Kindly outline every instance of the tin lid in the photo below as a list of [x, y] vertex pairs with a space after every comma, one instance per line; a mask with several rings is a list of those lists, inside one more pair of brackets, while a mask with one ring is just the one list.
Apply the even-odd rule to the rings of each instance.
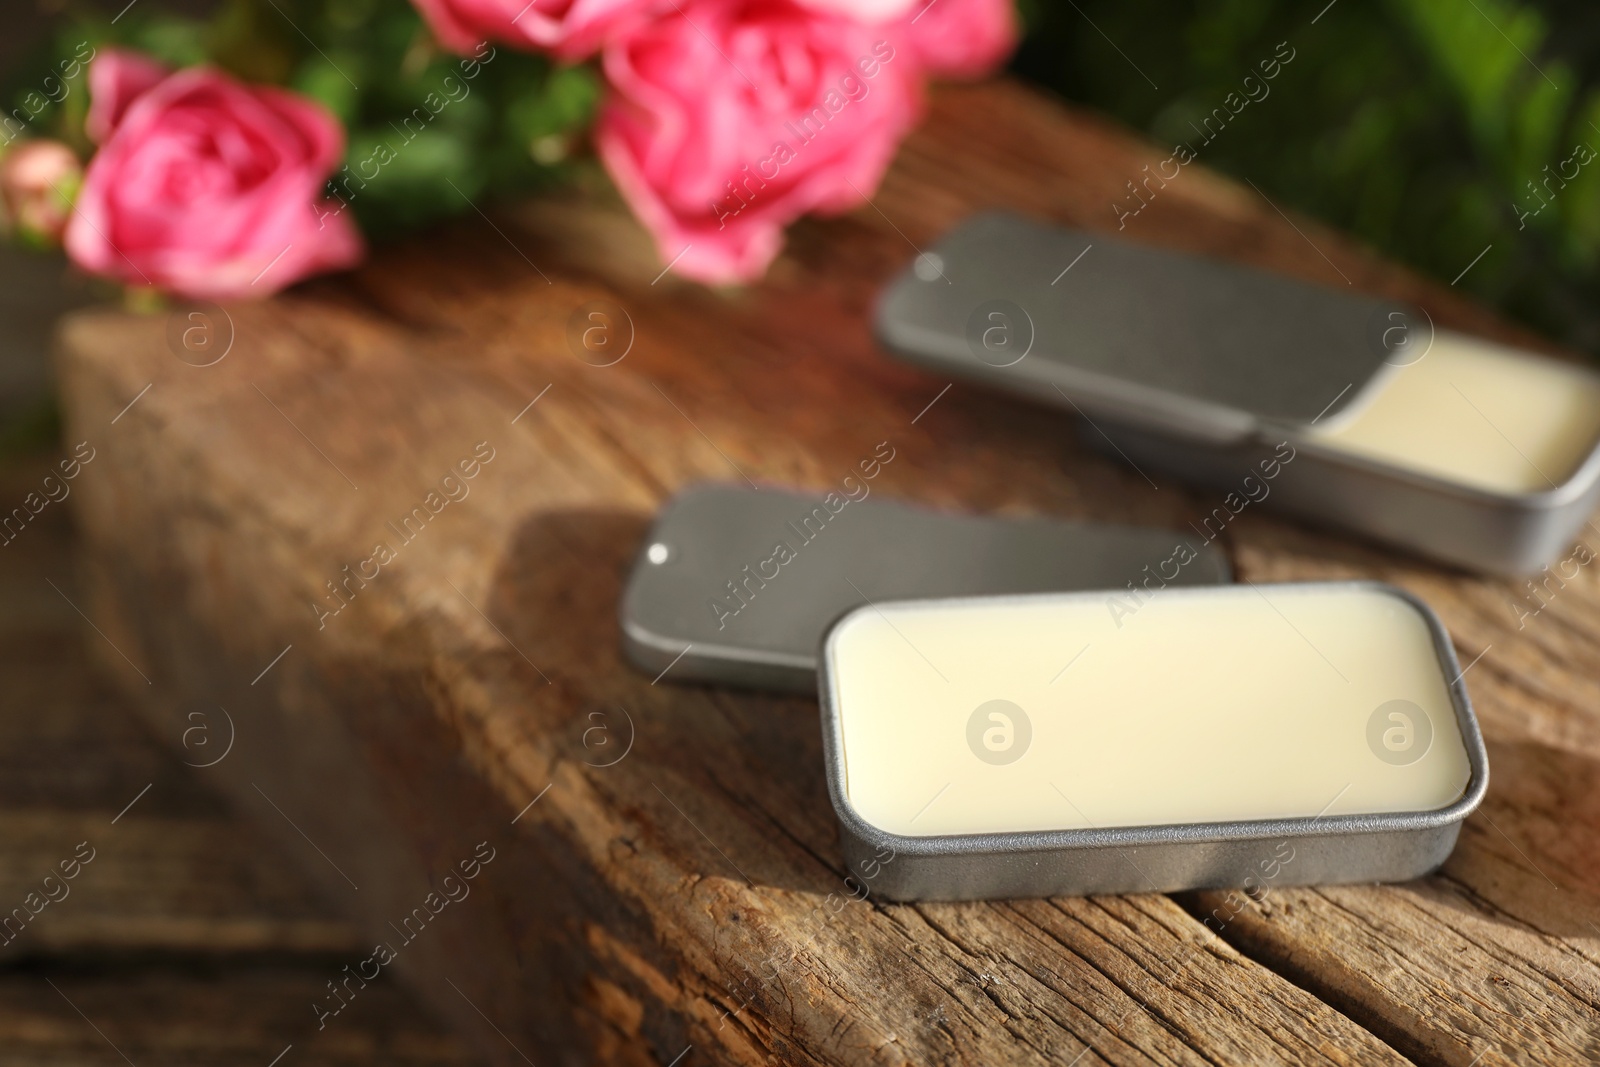
[[624, 646], [633, 662], [653, 674], [671, 667], [667, 678], [814, 692], [818, 649], [824, 632], [839, 615], [864, 603], [899, 599], [1074, 590], [1222, 583], [1232, 578], [1225, 554], [1192, 532], [1062, 521], [1043, 517], [990, 517], [944, 513], [889, 500], [866, 479], [851, 477], [840, 491], [801, 493], [764, 485], [760, 490], [713, 484], [690, 487], [665, 504], [639, 551], [620, 603]]
[[1419, 319], [1403, 304], [1306, 283], [1242, 266], [1123, 241], [1103, 234], [1061, 229], [1002, 212], [976, 216], [951, 232], [891, 284], [880, 300], [876, 325], [880, 341], [913, 362], [1132, 424], [1221, 442], [1248, 437], [1267, 423], [1299, 427], [1336, 414], [1352, 402], [1384, 362], [1403, 363], [1406, 348], [1424, 341], [1407, 328]]

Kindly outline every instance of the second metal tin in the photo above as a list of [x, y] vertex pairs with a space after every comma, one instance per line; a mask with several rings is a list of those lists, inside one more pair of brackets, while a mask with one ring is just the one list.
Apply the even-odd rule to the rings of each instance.
[[[1319, 430], [1353, 416], [1399, 363], [1424, 359], [1418, 346], [1462, 337], [1435, 330], [1424, 314], [1400, 304], [1090, 233], [1060, 229], [1002, 213], [977, 216], [948, 235], [889, 285], [878, 307], [877, 331], [884, 344], [910, 361], [1065, 408], [1085, 422], [1085, 441], [1138, 467], [1235, 495], [1258, 461], [1282, 448], [1293, 455], [1293, 476], [1284, 478], [1264, 505], [1362, 533], [1474, 570], [1508, 574], [1531, 573], [1559, 558], [1600, 502], [1600, 438], [1581, 443], [1580, 461], [1524, 490], [1484, 488], [1350, 452]], [[1573, 366], [1572, 379], [1590, 394], [1600, 389], [1594, 373]], [[1490, 421], [1483, 431], [1516, 445]], [[1391, 348], [1390, 333], [1410, 339]]]

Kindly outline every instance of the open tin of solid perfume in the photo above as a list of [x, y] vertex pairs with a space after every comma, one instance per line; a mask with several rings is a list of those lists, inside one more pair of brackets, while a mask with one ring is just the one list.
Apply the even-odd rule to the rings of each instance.
[[1488, 785], [1487, 756], [1450, 641], [1432, 610], [1403, 590], [1373, 582], [1169, 588], [1139, 603], [1116, 591], [882, 603], [855, 608], [830, 629], [822, 644], [819, 692], [828, 785], [851, 874], [891, 899], [972, 899], [1407, 880], [1442, 864]]
[[1600, 377], [1583, 368], [1435, 328], [1424, 312], [1395, 303], [1090, 233], [1059, 229], [1003, 213], [978, 216], [949, 234], [890, 285], [878, 305], [877, 332], [885, 345], [915, 363], [1037, 398], [1083, 417], [1085, 440], [1138, 466], [1227, 492], [1266, 455], [1292, 456], [1292, 468], [1273, 490], [1270, 505], [1475, 569], [1508, 574], [1530, 573], [1558, 558], [1600, 501]]

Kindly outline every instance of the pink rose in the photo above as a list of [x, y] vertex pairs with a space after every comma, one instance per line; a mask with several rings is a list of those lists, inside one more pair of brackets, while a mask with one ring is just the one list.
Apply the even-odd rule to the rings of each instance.
[[801, 5], [819, 13], [875, 24], [896, 20], [928, 1], [926, 0], [797, 0]]
[[910, 12], [897, 28], [900, 34], [895, 40], [905, 39], [921, 64], [930, 74], [941, 77], [972, 78], [989, 73], [1008, 57], [1018, 41], [1019, 29], [1012, 0], [913, 0]]
[[92, 102], [85, 129], [102, 143], [89, 164], [64, 243], [69, 255], [83, 269], [134, 285], [150, 285], [189, 296], [221, 299], [270, 293], [308, 275], [353, 266], [364, 252], [353, 222], [323, 196], [324, 182], [343, 156], [343, 133], [336, 119], [318, 104], [285, 90], [242, 85], [213, 68], [193, 68], [170, 74], [139, 54], [107, 49], [92, 62], [88, 77]]
[[47, 140], [27, 140], [0, 156], [0, 198], [4, 207], [4, 225], [31, 242], [42, 245], [52, 245], [59, 241], [70, 213], [73, 199], [82, 176], [82, 168], [76, 155], [64, 144]]
[[597, 50], [606, 34], [622, 20], [660, 1], [656, 0], [471, 0], [412, 0], [437, 38], [447, 48], [466, 55], [488, 39], [533, 50], [549, 51], [566, 60], [581, 59]]
[[900, 55], [884, 28], [818, 14], [793, 0], [698, 0], [686, 7], [632, 26], [605, 46], [604, 69], [613, 91], [595, 132], [599, 152], [627, 201], [656, 238], [661, 256], [685, 276], [716, 283], [751, 279], [762, 272], [781, 248], [783, 227], [806, 211], [840, 212], [853, 208], [875, 189], [897, 145], [919, 112], [920, 76], [914, 59]]

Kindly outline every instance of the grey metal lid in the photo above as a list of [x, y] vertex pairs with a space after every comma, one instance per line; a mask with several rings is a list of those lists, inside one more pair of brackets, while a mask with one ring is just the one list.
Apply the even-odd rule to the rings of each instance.
[[881, 342], [914, 362], [1125, 422], [1222, 441], [1246, 437], [1265, 423], [1303, 425], [1337, 412], [1352, 401], [1387, 358], [1392, 362], [1407, 333], [1390, 327], [1414, 321], [1407, 306], [1092, 233], [1056, 228], [1006, 213], [979, 214], [950, 233], [895, 280], [881, 297], [876, 324]]
[[[891, 500], [875, 489], [868, 498], [852, 502], [839, 492], [799, 492], [705, 484], [682, 490], [663, 507], [642, 547], [620, 601], [624, 645], [635, 662], [654, 673], [671, 664], [673, 681], [706, 680], [814, 691], [816, 658], [822, 635], [838, 615], [867, 601], [1088, 589], [1119, 589], [1129, 583], [1182, 586], [1228, 582], [1232, 576], [1225, 554], [1192, 532], [1033, 518], [949, 514]], [[863, 491], [868, 483], [855, 478], [850, 484]]]

